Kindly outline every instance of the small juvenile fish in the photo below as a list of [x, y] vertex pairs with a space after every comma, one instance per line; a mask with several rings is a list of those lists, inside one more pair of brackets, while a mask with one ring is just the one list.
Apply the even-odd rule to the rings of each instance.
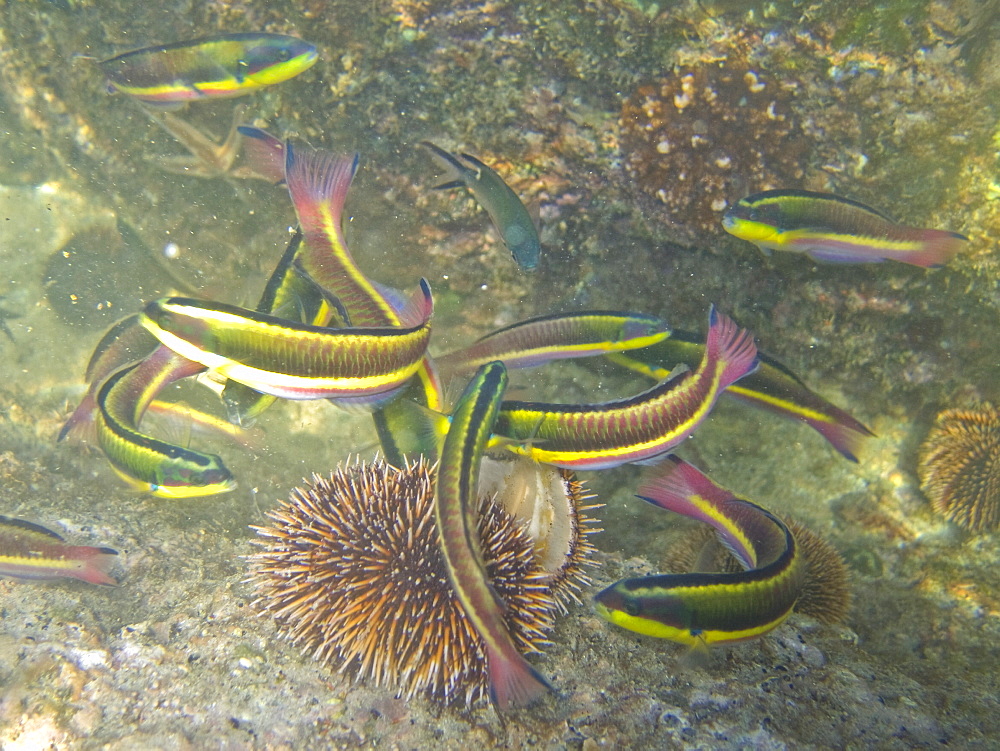
[[88, 583], [114, 586], [118, 583], [107, 573], [115, 563], [118, 551], [108, 547], [75, 546], [66, 544], [61, 536], [45, 527], [28, 521], [0, 516], [0, 576], [29, 580], [49, 580], [61, 578], [74, 578]]
[[670, 456], [663, 472], [641, 485], [637, 496], [659, 507], [712, 525], [721, 541], [747, 570], [733, 573], [701, 573], [657, 575], [621, 580], [594, 596], [597, 613], [613, 624], [646, 635], [667, 639], [696, 648], [732, 643], [761, 636], [776, 628], [790, 615], [802, 590], [806, 573], [803, 557], [789, 528], [770, 512], [718, 486], [691, 465]]
[[436, 189], [448, 189], [463, 186], [469, 189], [489, 216], [503, 242], [519, 266], [525, 270], [533, 270], [538, 264], [541, 250], [538, 232], [529, 213], [519, 198], [495, 171], [471, 155], [463, 153], [457, 157], [427, 141], [422, 141], [421, 145], [428, 149], [456, 172], [456, 179], [437, 186]]
[[120, 91], [150, 104], [171, 105], [198, 99], [241, 96], [262, 87], [282, 82], [299, 74], [316, 63], [317, 53], [316, 47], [296, 37], [266, 33], [233, 33], [135, 50], [97, 63], [108, 79], [109, 92]]
[[289, 399], [335, 398], [343, 404], [376, 405], [396, 394], [420, 368], [430, 336], [430, 322], [433, 306], [429, 285], [423, 280], [402, 318], [406, 327], [354, 328], [333, 328], [304, 324], [226, 304], [183, 298], [167, 298], [147, 304], [141, 322], [159, 341], [178, 354], [257, 391]]
[[434, 509], [439, 542], [454, 590], [463, 610], [482, 639], [487, 658], [490, 698], [500, 708], [525, 705], [542, 695], [550, 686], [517, 649], [504, 618], [506, 606], [491, 586], [482, 556], [476, 514], [481, 461], [495, 421], [500, 402], [507, 384], [507, 373], [502, 363], [492, 362], [481, 367], [471, 380], [456, 405], [441, 453], [436, 482]]
[[[760, 369], [726, 389], [725, 395], [789, 419], [801, 420], [822, 435], [839, 453], [850, 461], [857, 462], [857, 455], [865, 438], [874, 435], [867, 427], [849, 414], [812, 391], [785, 366], [773, 358], [759, 352]], [[705, 345], [700, 341], [699, 335], [675, 329], [669, 338], [638, 351], [626, 353], [615, 352], [605, 355], [609, 360], [657, 381], [666, 378], [674, 367], [681, 364], [694, 368], [703, 357]]]
[[756, 349], [751, 334], [711, 307], [705, 356], [696, 369], [665, 380], [645, 392], [631, 398], [596, 404], [578, 405], [506, 401], [502, 404], [495, 431], [499, 435], [525, 444], [507, 446], [512, 451], [530, 456], [537, 461], [571, 469], [607, 469], [625, 464], [655, 461], [691, 435], [711, 411], [720, 394], [731, 384], [750, 373], [757, 367]]
[[584, 311], [575, 313], [544, 316], [520, 322], [489, 334], [467, 348], [436, 359], [436, 363], [443, 372], [467, 372], [493, 360], [502, 361], [508, 369], [533, 367], [558, 359], [585, 357], [645, 347], [658, 343], [670, 335], [670, 327], [659, 318], [640, 314], [602, 311]]
[[757, 245], [766, 253], [772, 250], [803, 252], [818, 261], [841, 263], [879, 262], [889, 259], [923, 267], [939, 267], [967, 246], [968, 238], [958, 233], [943, 230], [912, 228], [899, 225], [884, 215], [865, 205], [836, 195], [797, 190], [770, 190], [746, 197], [728, 208], [721, 222], [728, 233]]
[[141, 433], [137, 427], [150, 404], [163, 387], [176, 380], [200, 373], [205, 367], [180, 357], [163, 345], [142, 362], [124, 367], [106, 379], [97, 394], [96, 430], [98, 443], [115, 472], [132, 488], [160, 497], [174, 499], [206, 496], [230, 491], [236, 486], [231, 475], [219, 456], [191, 450]]

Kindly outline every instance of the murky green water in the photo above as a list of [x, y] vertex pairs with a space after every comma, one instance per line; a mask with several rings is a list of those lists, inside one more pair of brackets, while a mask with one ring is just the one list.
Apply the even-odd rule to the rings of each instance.
[[[0, 333], [0, 513], [45, 524], [74, 542], [120, 549], [119, 588], [2, 580], [4, 615], [0, 636], [0, 737], [5, 747], [225, 747], [542, 745], [546, 747], [916, 747], [947, 742], [960, 747], [996, 735], [997, 537], [964, 532], [933, 513], [916, 476], [919, 447], [938, 410], [998, 400], [998, 85], [1000, 11], [994, 3], [682, 3], [674, 6], [604, 0], [542, 5], [417, 2], [113, 5], [90, 2], [25, 2], [0, 5], [0, 315], [10, 334]], [[559, 696], [501, 718], [488, 706], [446, 709], [350, 679], [299, 654], [255, 608], [244, 559], [265, 512], [305, 477], [377, 451], [371, 419], [321, 402], [280, 402], [262, 418], [263, 444], [256, 451], [180, 432], [169, 439], [223, 455], [239, 486], [233, 493], [201, 499], [165, 500], [133, 493], [118, 480], [99, 450], [54, 443], [60, 426], [84, 393], [84, 368], [104, 329], [150, 300], [175, 293], [252, 306], [285, 246], [295, 216], [285, 188], [265, 181], [167, 171], [185, 149], [126, 95], [109, 96], [93, 62], [138, 47], [225, 32], [263, 30], [299, 35], [319, 46], [320, 62], [301, 76], [242, 99], [196, 102], [170, 113], [221, 144], [240, 102], [246, 123], [362, 159], [347, 205], [346, 237], [359, 266], [375, 281], [409, 290], [424, 276], [435, 294], [432, 353], [442, 353], [529, 316], [588, 308], [625, 309], [660, 315], [678, 328], [704, 332], [710, 302], [754, 332], [761, 350], [785, 363], [815, 391], [873, 429], [854, 465], [807, 427], [725, 400], [680, 453], [731, 489], [810, 526], [841, 551], [853, 574], [854, 606], [843, 626], [826, 626], [797, 615], [765, 638], [715, 652], [708, 667], [686, 667], [679, 646], [617, 629], [594, 615], [587, 597], [557, 621], [550, 649], [532, 662], [555, 686]], [[849, 195], [911, 226], [948, 228], [970, 237], [968, 250], [939, 270], [902, 265], [818, 265], [798, 253], [766, 256], [718, 227], [722, 208], [748, 194], [772, 186]], [[629, 466], [585, 476], [603, 502], [594, 591], [622, 577], [655, 572], [688, 527], [632, 498], [640, 472]], [[540, 220], [543, 253], [537, 271], [517, 268], [474, 200], [464, 191], [434, 191], [441, 167], [416, 145], [424, 139], [476, 155], [497, 169]], [[514, 374], [515, 398], [583, 402], [636, 393], [647, 385], [604, 362], [583, 361]], [[166, 393], [218, 411], [212, 392], [186, 381]]]

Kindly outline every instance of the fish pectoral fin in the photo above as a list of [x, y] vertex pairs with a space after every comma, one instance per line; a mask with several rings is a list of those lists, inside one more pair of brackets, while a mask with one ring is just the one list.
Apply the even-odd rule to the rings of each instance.
[[686, 669], [705, 670], [710, 666], [712, 656], [710, 648], [703, 638], [699, 636], [696, 640], [686, 652], [679, 657], [678, 663]]

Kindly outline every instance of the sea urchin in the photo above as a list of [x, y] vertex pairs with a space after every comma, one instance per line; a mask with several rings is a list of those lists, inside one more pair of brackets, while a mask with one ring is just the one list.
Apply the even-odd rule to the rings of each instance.
[[[486, 661], [480, 638], [454, 595], [438, 542], [434, 518], [434, 471], [421, 459], [400, 469], [380, 461], [349, 464], [292, 491], [290, 499], [268, 514], [273, 526], [256, 528], [264, 550], [251, 556], [251, 580], [258, 591], [257, 606], [276, 617], [287, 637], [317, 659], [394, 689], [407, 698], [422, 693], [446, 703], [472, 703], [488, 695]], [[493, 587], [506, 604], [508, 626], [519, 650], [538, 653], [551, 629], [559, 602], [551, 587], [551, 576], [537, 565], [534, 543], [521, 524], [491, 499], [482, 498], [479, 529], [483, 554]]]
[[920, 449], [918, 471], [922, 491], [931, 501], [935, 510], [954, 522], [974, 532], [990, 531], [1000, 526], [1000, 410], [987, 404], [975, 409], [951, 409], [941, 412]]

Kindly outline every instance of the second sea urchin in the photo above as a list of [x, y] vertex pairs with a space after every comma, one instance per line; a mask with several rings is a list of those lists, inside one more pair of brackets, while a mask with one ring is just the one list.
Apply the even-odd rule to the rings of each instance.
[[974, 409], [951, 409], [941, 412], [920, 449], [918, 472], [922, 490], [932, 503], [935, 510], [954, 522], [973, 532], [991, 531], [1000, 527], [1000, 410], [990, 404]]
[[[438, 541], [434, 519], [434, 473], [423, 459], [399, 469], [380, 461], [349, 464], [326, 478], [317, 476], [269, 514], [273, 526], [257, 529], [264, 550], [250, 557], [258, 605], [277, 618], [287, 636], [315, 658], [378, 684], [390, 686], [408, 698], [422, 693], [447, 703], [472, 703], [488, 695], [486, 657], [479, 637], [453, 592]], [[520, 650], [538, 653], [551, 629], [559, 603], [548, 574], [537, 563], [534, 542], [522, 525], [490, 498], [481, 499], [480, 532], [482, 551], [492, 585], [507, 607], [507, 624]]]

